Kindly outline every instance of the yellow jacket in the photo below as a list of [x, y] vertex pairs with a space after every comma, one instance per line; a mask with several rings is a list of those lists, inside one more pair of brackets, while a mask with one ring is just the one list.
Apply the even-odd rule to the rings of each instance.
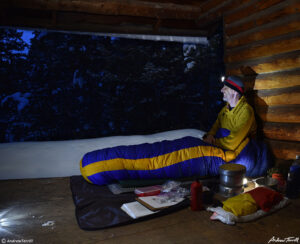
[[215, 144], [216, 145], [224, 149], [235, 151], [246, 139], [250, 135], [255, 134], [256, 130], [256, 124], [254, 112], [252, 107], [247, 103], [246, 99], [243, 95], [239, 101], [237, 105], [233, 109], [229, 110], [229, 105], [228, 104], [224, 106], [218, 115], [218, 118], [208, 133], [216, 137]]

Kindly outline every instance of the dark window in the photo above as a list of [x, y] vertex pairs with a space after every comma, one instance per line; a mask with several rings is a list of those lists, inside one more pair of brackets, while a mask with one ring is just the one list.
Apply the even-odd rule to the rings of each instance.
[[0, 35], [1, 63], [0, 68], [0, 109], [1, 142], [45, 140], [56, 140], [89, 138], [115, 135], [146, 134], [176, 129], [189, 128], [208, 130], [214, 121], [221, 107], [220, 78], [224, 72], [222, 31], [221, 29], [205, 43], [189, 43], [122, 38], [109, 36], [85, 35], [40, 31], [29, 31], [1, 28]]

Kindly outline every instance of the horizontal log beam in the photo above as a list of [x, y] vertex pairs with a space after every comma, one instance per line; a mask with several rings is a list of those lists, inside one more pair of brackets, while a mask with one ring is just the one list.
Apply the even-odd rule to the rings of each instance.
[[114, 33], [139, 34], [171, 35], [186, 36], [206, 36], [207, 32], [198, 28], [193, 20], [172, 20], [166, 19], [162, 20], [158, 20], [154, 18], [127, 16], [94, 15], [90, 14], [70, 12], [53, 12], [47, 11], [41, 12], [36, 10], [32, 11], [24, 11], [22, 9], [6, 12], [6, 16], [2, 22], [3, 25], [10, 26], [33, 28], [45, 28], [51, 30], [61, 30], [66, 31]]
[[274, 22], [284, 17], [299, 13], [300, 5], [299, 1], [295, 0], [287, 0], [279, 4], [259, 13], [257, 13], [250, 18], [246, 18], [242, 21], [231, 24], [227, 24], [225, 25], [226, 31], [226, 35], [230, 36], [235, 35], [244, 31], [250, 30], [259, 26], [260, 26]]
[[300, 30], [300, 14], [299, 14], [292, 16], [288, 16], [285, 18], [275, 22], [269, 25], [256, 28], [249, 31], [245, 30], [244, 31], [243, 33], [232, 36], [226, 38], [226, 49], [230, 49], [236, 47], [245, 45], [254, 42], [260, 41], [265, 39], [272, 38], [277, 36], [286, 34]]
[[285, 160], [283, 159], [275, 158], [275, 163], [274, 167], [284, 168], [289, 169], [289, 168], [293, 162], [295, 160], [293, 159]]
[[226, 74], [237, 75], [243, 75], [248, 76], [246, 75], [260, 74], [281, 71], [291, 69], [295, 69], [300, 67], [300, 51], [296, 51], [273, 56], [271, 57], [263, 58], [241, 62], [235, 63], [226, 63]]
[[196, 32], [200, 33], [200, 30], [196, 24], [194, 20], [165, 19], [159, 20], [155, 18], [144, 17], [126, 16], [118, 16], [96, 15], [92, 15], [79, 13], [57, 12], [57, 23], [62, 26], [65, 24], [76, 24], [76, 26], [80, 26], [82, 24], [89, 25], [87, 24], [94, 25], [98, 24], [107, 25], [117, 25], [121, 26], [128, 25], [144, 26], [147, 25], [156, 26], [155, 29], [164, 28], [176, 29], [180, 30], [180, 29], [188, 31], [189, 30], [193, 30]]
[[263, 129], [264, 136], [269, 139], [281, 140], [290, 141], [300, 141], [300, 123], [274, 123], [268, 122], [264, 124]]
[[246, 4], [252, 0], [234, 0], [232, 1], [222, 1], [222, 3], [221, 4], [217, 2], [213, 3], [213, 8], [207, 10], [201, 14], [197, 21], [200, 25], [206, 24], [214, 21], [224, 15], [228, 14], [233, 11], [239, 7], [244, 4]]
[[199, 12], [200, 16], [215, 8], [216, 7], [221, 4], [224, 3], [224, 0], [223, 1], [221, 0], [209, 0], [205, 2], [200, 6], [200, 10], [202, 11]]
[[286, 71], [270, 73], [265, 74], [255, 75], [251, 77], [245, 77], [244, 80], [245, 90], [261, 90], [268, 89], [285, 88], [292, 87], [300, 85], [300, 68], [298, 69], [290, 70]]
[[256, 112], [262, 121], [267, 122], [292, 123], [300, 123], [300, 105], [279, 106], [263, 106], [255, 105], [255, 108]]
[[41, 0], [1, 0], [0, 5], [3, 8], [26, 8], [38, 10], [63, 11], [70, 12], [81, 12], [93, 14], [110, 15], [119, 15], [132, 16], [149, 17], [163, 19], [188, 19], [193, 20], [199, 18], [200, 7], [195, 6], [172, 4], [174, 3], [161, 3], [142, 1], [105, 0], [74, 1], [66, 0], [55, 1]]
[[225, 24], [229, 24], [242, 19], [248, 16], [250, 16], [256, 14], [261, 11], [265, 9], [267, 9], [283, 1], [281, 0], [267, 0], [265, 1], [252, 1], [242, 9], [238, 9], [226, 16], [224, 16], [224, 20]]
[[256, 91], [256, 95], [255, 93], [254, 98], [255, 103], [259, 106], [264, 106], [269, 105], [267, 106], [278, 105], [293, 105], [300, 104], [300, 84], [299, 86], [287, 88], [283, 88], [267, 90], [262, 90]]
[[226, 50], [226, 54], [225, 61], [227, 63], [231, 63], [238, 62], [246, 60], [270, 56], [288, 52], [299, 50], [300, 44], [300, 32], [294, 32], [287, 35], [282, 36], [278, 37], [274, 40], [260, 41], [261, 42], [252, 43], [243, 47], [232, 50]]
[[148, 0], [146, 1], [150, 3], [154, 3], [158, 4], [156, 3], [174, 4], [185, 5], [189, 5], [197, 7], [201, 6], [201, 5], [207, 1], [208, 0], [184, 0], [186, 1], [178, 0]]
[[296, 158], [296, 155], [300, 155], [300, 143], [298, 142], [277, 141], [275, 140], [266, 140], [266, 141], [269, 146], [269, 147], [276, 158], [287, 160], [291, 160]]

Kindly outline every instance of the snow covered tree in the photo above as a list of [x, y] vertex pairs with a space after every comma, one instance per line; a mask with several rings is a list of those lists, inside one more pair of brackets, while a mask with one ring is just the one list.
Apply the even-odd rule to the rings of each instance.
[[0, 28], [0, 99], [0, 141], [11, 140], [11, 138], [7, 137], [7, 130], [10, 130], [10, 124], [13, 116], [15, 122], [16, 121], [20, 120], [19, 112], [23, 109], [23, 102], [26, 101], [28, 96], [23, 98], [22, 93], [24, 90], [24, 85], [22, 82], [26, 74], [26, 54], [24, 51], [27, 45], [21, 38], [23, 33], [15, 29]]

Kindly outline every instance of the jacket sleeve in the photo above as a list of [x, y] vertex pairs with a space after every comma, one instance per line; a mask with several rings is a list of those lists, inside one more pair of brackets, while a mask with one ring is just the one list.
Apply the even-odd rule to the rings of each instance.
[[219, 113], [217, 119], [210, 130], [207, 134], [215, 136], [217, 131], [219, 130], [220, 126], [220, 115], [224, 112], [222, 111], [226, 108], [224, 106], [223, 108]]

